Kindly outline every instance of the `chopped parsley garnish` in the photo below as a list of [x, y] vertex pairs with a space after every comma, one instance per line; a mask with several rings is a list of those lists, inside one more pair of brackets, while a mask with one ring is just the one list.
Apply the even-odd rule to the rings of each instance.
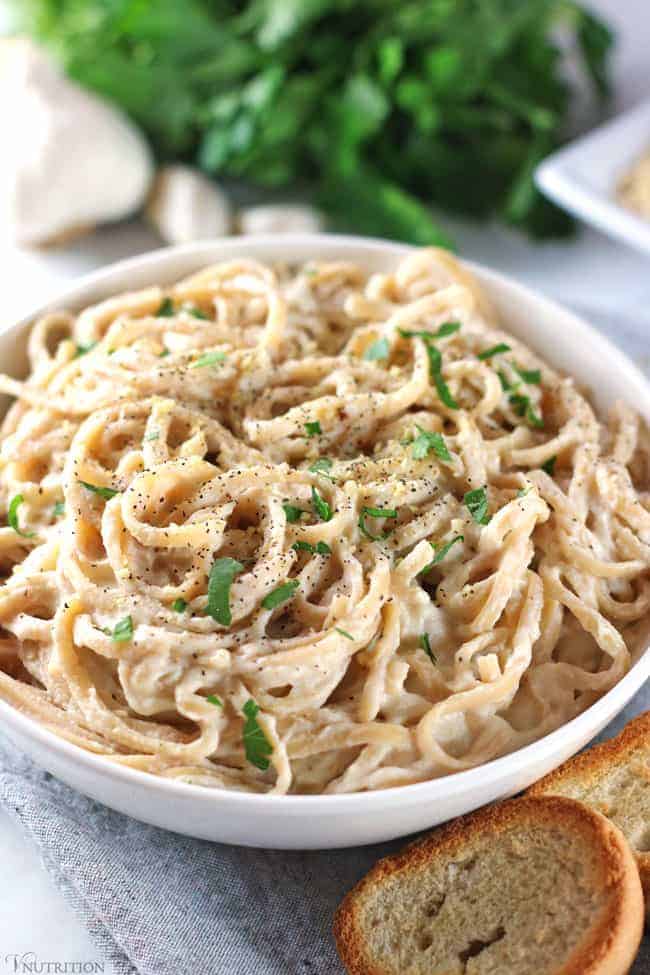
[[430, 659], [433, 664], [437, 664], [437, 659], [434, 654], [431, 648], [430, 641], [428, 634], [425, 632], [420, 635], [419, 642], [420, 647], [422, 648]]
[[315, 545], [305, 541], [298, 541], [292, 545], [292, 549], [296, 551], [306, 551], [312, 554], [324, 555], [331, 555], [331, 549], [324, 541], [320, 541]]
[[388, 340], [384, 337], [371, 344], [365, 351], [362, 358], [367, 361], [375, 361], [389, 358], [390, 346]]
[[550, 476], [553, 476], [558, 456], [554, 455], [551, 457], [541, 465], [541, 469], [545, 472]]
[[160, 435], [158, 431], [154, 431], [144, 436], [144, 441], [147, 442], [158, 440]]
[[520, 488], [517, 493], [517, 497], [520, 498], [524, 497], [532, 490], [531, 486], [529, 486], [525, 488]]
[[185, 612], [187, 608], [188, 604], [183, 598], [176, 598], [171, 605], [172, 610], [179, 613]]
[[461, 323], [449, 321], [441, 324], [436, 332], [433, 333], [425, 330], [418, 330], [414, 331], [402, 329], [398, 329], [399, 334], [405, 338], [419, 337], [427, 341], [434, 341], [441, 338], [447, 337], [459, 331], [461, 327]]
[[53, 508], [53, 516], [59, 518], [57, 517], [62, 517], [65, 513], [65, 503], [62, 501], [57, 501]]
[[249, 699], [243, 706], [243, 712], [245, 719], [243, 730], [243, 742], [247, 760], [253, 765], [262, 771], [267, 771], [270, 763], [268, 758], [273, 752], [272, 746], [266, 738], [257, 718], [260, 709], [253, 699]]
[[119, 621], [114, 628], [111, 635], [113, 642], [126, 642], [131, 640], [133, 635], [133, 624], [132, 617], [129, 615]]
[[513, 367], [522, 380], [528, 384], [539, 385], [541, 382], [541, 372], [539, 369], [527, 370], [520, 368], [516, 363], [512, 363]]
[[193, 369], [222, 363], [226, 359], [226, 354], [221, 351], [214, 351], [216, 352], [207, 353], [202, 356], [195, 362], [190, 365], [189, 368]]
[[302, 514], [305, 513], [304, 510], [296, 506], [289, 504], [283, 504], [282, 506], [288, 523], [294, 523], [299, 521]]
[[96, 485], [80, 480], [81, 485], [92, 493], [96, 494], [107, 501], [119, 493], [121, 493], [118, 490], [107, 487]]
[[235, 577], [243, 570], [244, 566], [236, 560], [229, 557], [217, 558], [211, 568], [208, 581], [208, 600], [205, 612], [223, 626], [230, 626], [232, 619], [230, 604], [230, 590]]
[[200, 319], [205, 320], [209, 320], [209, 316], [199, 308], [197, 306], [189, 305], [185, 306], [183, 310], [187, 312], [194, 317]]
[[448, 321], [441, 324], [434, 336], [436, 338], [442, 338], [447, 337], [459, 331], [461, 326], [460, 322], [454, 321]]
[[430, 543], [434, 553], [434, 557], [420, 572], [420, 574], [426, 574], [435, 565], [441, 562], [456, 543], [464, 541], [464, 535], [457, 535], [448, 542], [441, 545]]
[[160, 352], [158, 357], [165, 357], [169, 355], [170, 355], [170, 349], [166, 348], [162, 348], [164, 349]]
[[166, 296], [162, 301], [155, 313], [156, 317], [171, 317], [175, 314], [172, 299]]
[[216, 695], [208, 695], [205, 700], [216, 707], [223, 708], [223, 703], [220, 698]]
[[98, 341], [93, 341], [87, 344], [77, 343], [76, 345], [75, 358], [81, 357], [89, 352], [98, 345]]
[[18, 516], [18, 509], [24, 501], [24, 496], [21, 494], [17, 494], [12, 499], [9, 506], [8, 515], [8, 524], [16, 533], [23, 537], [28, 538], [34, 537], [35, 532], [25, 532], [19, 527]]
[[380, 535], [374, 535], [369, 532], [365, 523], [367, 517], [378, 518], [388, 518], [392, 519], [398, 517], [398, 513], [396, 509], [386, 509], [367, 507], [363, 507], [358, 522], [358, 526], [362, 533], [369, 539], [374, 541], [386, 539], [390, 535], [391, 530], [386, 531]]
[[262, 606], [266, 609], [271, 610], [281, 605], [291, 599], [299, 586], [299, 579], [291, 579], [266, 595], [262, 601]]
[[508, 379], [504, 371], [500, 370], [496, 370], [499, 377], [503, 391], [508, 392], [516, 389], [521, 383], [511, 383]]
[[311, 498], [314, 509], [321, 521], [327, 522], [331, 520], [333, 516], [333, 512], [331, 507], [327, 501], [326, 502], [315, 487], [312, 487]]
[[413, 447], [412, 454], [415, 459], [425, 459], [432, 450], [440, 460], [451, 461], [452, 459], [443, 437], [439, 432], [434, 432], [426, 431], [417, 424], [418, 436], [413, 442]]
[[433, 343], [436, 339], [452, 334], [460, 329], [460, 322], [448, 322], [442, 324], [436, 333], [431, 333], [424, 331], [411, 331], [398, 329], [399, 333], [405, 338], [418, 337], [423, 339], [429, 360], [430, 375], [441, 401], [449, 408], [455, 410], [460, 408], [451, 393], [442, 375], [442, 357], [440, 351]]
[[488, 499], [486, 487], [482, 487], [468, 492], [464, 495], [463, 501], [475, 522], [481, 525], [486, 525], [490, 520], [490, 516], [488, 513]]
[[305, 423], [305, 427], [306, 435], [310, 438], [314, 436], [318, 436], [322, 434], [321, 426], [319, 421], [309, 421]]
[[352, 641], [355, 639], [351, 634], [341, 628], [337, 627], [334, 627], [335, 631], [341, 635], [345, 638]]
[[436, 372], [433, 377], [437, 392], [440, 399], [447, 407], [454, 410], [458, 410], [459, 406], [452, 395], [445, 381], [442, 376], [441, 372]]
[[331, 477], [328, 472], [332, 469], [333, 463], [331, 459], [324, 457], [318, 459], [312, 463], [308, 469], [310, 472], [320, 474], [331, 479]]
[[505, 343], [499, 343], [489, 348], [484, 350], [477, 356], [479, 360], [485, 361], [497, 355], [511, 351], [511, 347]]
[[543, 420], [535, 411], [528, 396], [517, 394], [513, 394], [508, 398], [516, 414], [521, 417], [524, 417], [530, 426], [542, 429], [544, 425]]

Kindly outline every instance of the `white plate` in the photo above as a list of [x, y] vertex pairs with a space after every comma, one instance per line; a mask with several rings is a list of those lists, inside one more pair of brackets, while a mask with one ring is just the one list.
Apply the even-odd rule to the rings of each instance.
[[616, 190], [619, 181], [644, 151], [650, 149], [650, 100], [562, 148], [545, 159], [536, 169], [535, 180], [541, 191], [558, 205], [584, 221], [638, 249], [650, 252], [650, 222], [628, 210], [617, 201]]
[[[624, 707], [650, 674], [650, 649], [637, 660], [627, 675], [609, 692], [577, 718], [534, 744], [477, 768], [419, 784], [362, 794], [317, 796], [267, 796], [210, 789], [160, 778], [118, 765], [68, 743], [8, 705], [0, 701], [0, 727], [42, 767], [75, 788], [117, 810], [157, 826], [205, 839], [259, 847], [312, 849], [361, 845], [409, 834], [523, 789], [582, 748]], [[488, 294], [505, 326], [555, 366], [564, 369], [592, 388], [597, 405], [604, 410], [617, 398], [628, 401], [650, 421], [650, 390], [643, 376], [625, 356], [575, 315], [496, 273], [469, 264]], [[114, 293], [158, 283], [168, 284], [208, 263], [245, 255], [268, 261], [305, 261], [319, 258], [355, 261], [373, 270], [389, 270], [408, 250], [405, 246], [359, 238], [311, 235], [228, 239], [162, 250], [113, 265], [85, 278], [29, 318], [56, 307], [78, 308]], [[18, 376], [25, 367], [24, 350], [28, 319], [0, 334], [0, 368]]]

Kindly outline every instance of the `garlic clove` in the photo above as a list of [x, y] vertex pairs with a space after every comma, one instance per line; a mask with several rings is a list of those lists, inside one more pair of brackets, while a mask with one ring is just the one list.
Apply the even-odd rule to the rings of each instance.
[[268, 234], [302, 232], [321, 232], [324, 228], [324, 220], [322, 214], [312, 206], [297, 204], [279, 203], [256, 206], [244, 209], [239, 213], [239, 229], [242, 234]]
[[41, 49], [25, 39], [0, 42], [0, 123], [3, 133], [3, 148], [0, 154], [0, 217], [8, 234], [21, 244], [38, 245], [67, 239], [80, 229], [123, 218], [137, 210], [145, 200], [153, 175], [153, 162], [148, 146], [139, 131], [121, 111], [67, 79]]
[[170, 165], [161, 168], [158, 173], [146, 209], [146, 216], [164, 240], [170, 243], [182, 243], [228, 235], [231, 231], [232, 221], [231, 207], [227, 198], [217, 185], [199, 171], [188, 166]]

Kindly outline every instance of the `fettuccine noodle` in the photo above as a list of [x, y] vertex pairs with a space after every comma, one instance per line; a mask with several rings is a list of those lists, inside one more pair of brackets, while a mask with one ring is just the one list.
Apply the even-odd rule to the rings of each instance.
[[628, 669], [650, 606], [650, 517], [648, 432], [631, 409], [618, 404], [605, 425], [577, 386], [500, 328], [472, 277], [446, 253], [426, 250], [405, 257], [390, 274], [372, 274], [347, 262], [273, 268], [245, 259], [208, 267], [172, 286], [116, 296], [79, 312], [49, 314], [34, 325], [29, 342], [31, 373], [24, 382], [0, 376], [0, 390], [15, 397], [1, 428], [0, 479], [6, 524], [0, 531], [4, 583], [0, 588], [0, 697], [75, 744], [124, 765], [191, 783], [259, 792], [339, 793], [409, 784], [478, 765], [539, 738], [572, 718], [615, 684]]

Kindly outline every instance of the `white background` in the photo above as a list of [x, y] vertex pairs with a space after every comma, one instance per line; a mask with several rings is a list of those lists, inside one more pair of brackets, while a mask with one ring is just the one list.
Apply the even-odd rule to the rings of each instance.
[[[577, 240], [559, 244], [532, 245], [519, 236], [500, 229], [478, 229], [452, 225], [463, 254], [492, 266], [589, 313], [650, 372], [650, 260], [587, 230]], [[0, 812], [0, 860], [3, 882], [0, 886], [0, 975], [12, 968], [3, 965], [6, 953], [36, 952], [41, 960], [65, 962], [101, 960], [83, 928], [51, 884], [32, 847], [5, 813]], [[124, 227], [110, 229], [79, 241], [72, 249], [47, 253], [19, 252], [0, 242], [0, 266], [3, 270], [0, 297], [0, 328], [46, 299], [67, 280], [113, 260], [159, 246], [157, 239], [138, 222]], [[592, 6], [602, 11], [620, 32], [615, 64], [617, 91], [612, 113], [650, 96], [650, 5], [647, 0], [594, 0]], [[614, 322], [623, 311], [625, 324], [617, 331], [607, 327], [608, 317]]]

